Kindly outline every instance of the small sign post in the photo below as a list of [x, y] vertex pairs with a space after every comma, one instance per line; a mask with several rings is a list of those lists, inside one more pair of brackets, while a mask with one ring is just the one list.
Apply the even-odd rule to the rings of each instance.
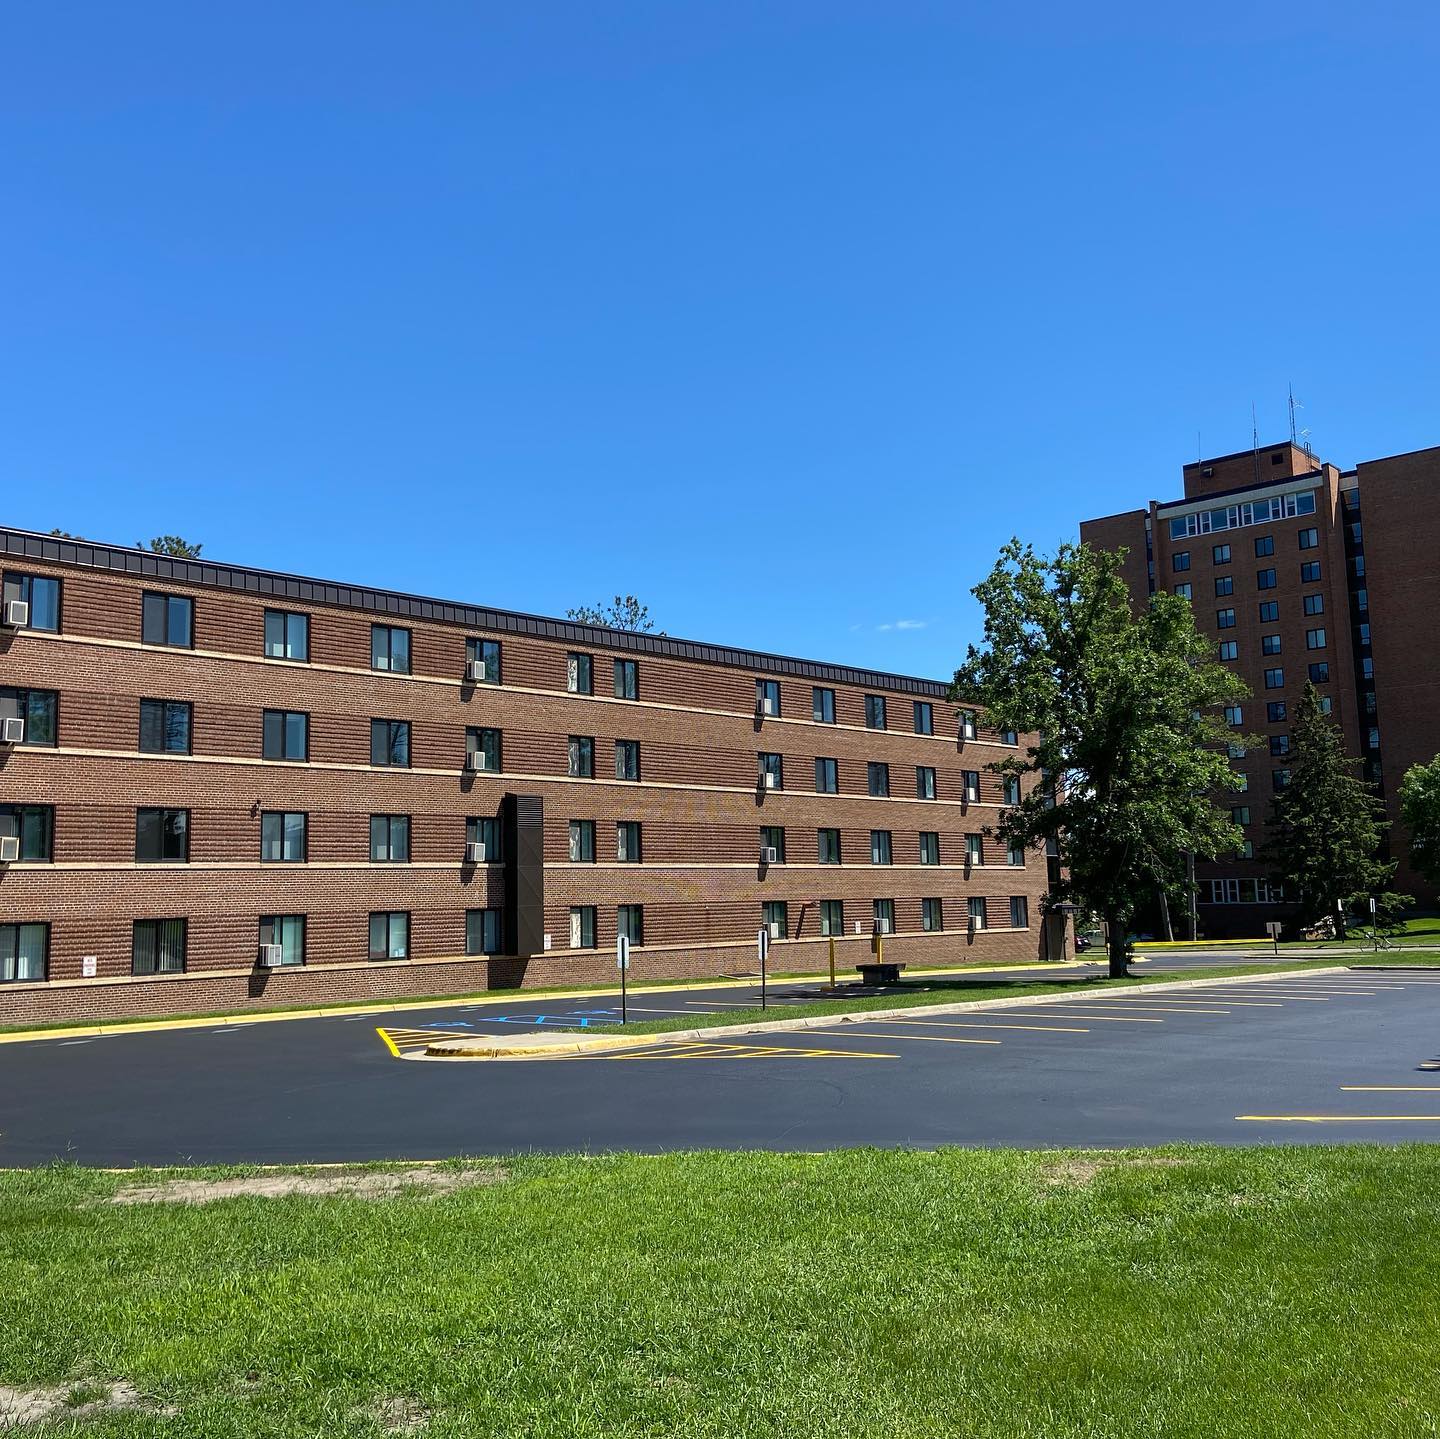
[[1377, 908], [1376, 899], [1372, 896], [1369, 900], [1369, 908], [1371, 916], [1373, 951], [1378, 953], [1379, 943]]
[[767, 1007], [767, 961], [770, 938], [768, 928], [763, 928], [758, 932], [757, 945], [761, 984], [761, 1006], [763, 1012]]
[[630, 963], [630, 939], [623, 934], [617, 937], [617, 967], [620, 973], [622, 1006], [622, 1026], [627, 1022], [627, 974]]
[[1274, 952], [1278, 957], [1278, 941], [1282, 928], [1281, 922], [1276, 921], [1268, 921], [1266, 924], [1267, 933], [1272, 940], [1274, 947]]

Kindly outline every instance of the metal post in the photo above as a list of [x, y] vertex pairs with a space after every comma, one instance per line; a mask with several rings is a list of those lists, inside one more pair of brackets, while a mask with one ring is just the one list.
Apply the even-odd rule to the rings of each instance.
[[620, 934], [617, 938], [617, 965], [619, 969], [622, 995], [622, 1027], [627, 1021], [627, 978], [629, 963], [630, 942], [627, 936]]
[[1197, 894], [1195, 878], [1195, 853], [1192, 849], [1187, 855], [1187, 875], [1190, 940], [1194, 942], [1198, 940], [1198, 921]]
[[832, 990], [836, 987], [836, 951], [835, 938], [833, 934], [829, 936], [828, 945], [829, 973], [829, 985]]
[[761, 990], [761, 1006], [763, 1012], [767, 1007], [767, 960], [769, 944], [769, 934], [768, 929], [762, 929], [758, 932], [757, 947], [760, 968]]

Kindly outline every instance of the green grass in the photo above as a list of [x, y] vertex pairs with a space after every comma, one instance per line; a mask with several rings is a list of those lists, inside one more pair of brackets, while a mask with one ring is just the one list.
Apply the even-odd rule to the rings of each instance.
[[794, 1436], [1007, 1439], [1408, 1439], [1440, 1433], [1440, 1371], [1434, 1357], [1440, 1281], [1433, 1227], [1440, 1147], [1177, 1149], [1106, 1155], [970, 1151], [528, 1159], [510, 1162], [507, 1182], [440, 1197], [237, 1199], [202, 1207], [106, 1206], [120, 1177], [65, 1169], [0, 1175], [0, 1383], [80, 1385], [125, 1378], [175, 1414], [113, 1414], [74, 1433], [198, 1438], [377, 1435], [372, 1408], [388, 1396], [409, 1396], [431, 1410], [427, 1439], [485, 1436], [684, 1436], [690, 1439], [790, 1439]]

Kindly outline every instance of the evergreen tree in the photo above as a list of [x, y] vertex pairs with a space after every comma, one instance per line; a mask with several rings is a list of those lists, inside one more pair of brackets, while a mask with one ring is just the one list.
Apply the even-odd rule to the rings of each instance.
[[616, 595], [611, 603], [594, 606], [579, 606], [567, 610], [567, 618], [580, 623], [637, 632], [665, 634], [663, 630], [657, 631], [646, 606], [633, 595]]
[[177, 535], [165, 535], [152, 538], [148, 545], [142, 542], [137, 542], [137, 548], [148, 549], [152, 552], [180, 558], [195, 559], [200, 557], [203, 545], [199, 543], [192, 543]]

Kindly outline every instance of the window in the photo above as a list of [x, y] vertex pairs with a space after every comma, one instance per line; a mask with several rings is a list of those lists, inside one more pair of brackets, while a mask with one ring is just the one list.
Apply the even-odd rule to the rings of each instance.
[[969, 925], [971, 929], [980, 930], [987, 928], [987, 921], [985, 901], [983, 897], [970, 897], [967, 903]]
[[888, 899], [876, 899], [873, 903], [873, 915], [874, 931], [881, 934], [893, 933], [895, 929], [893, 900]]
[[635, 660], [615, 659], [614, 664], [614, 673], [613, 692], [616, 699], [636, 700], [638, 696], [638, 666]]
[[1012, 896], [1009, 903], [1010, 907], [1010, 926], [1015, 929], [1028, 929], [1028, 902], [1026, 896]]
[[[1361, 657], [1360, 669], [1361, 677], [1366, 680], [1373, 680], [1374, 674], [1374, 662], [1372, 657]], [[1328, 664], [1323, 663], [1311, 666], [1312, 671], [1325, 671], [1315, 682], [1318, 683], [1322, 680], [1328, 680]]]
[[592, 656], [582, 653], [570, 653], [567, 657], [567, 691], [574, 694], [589, 695], [593, 694], [593, 679]]
[[593, 778], [593, 738], [589, 737], [570, 736], [568, 742], [568, 775], [572, 777]]
[[1368, 647], [1371, 643], [1371, 635], [1369, 623], [1362, 623], [1357, 626], [1356, 636], [1357, 644], [1362, 647]]
[[1322, 627], [1308, 630], [1306, 634], [1306, 647], [1311, 650], [1322, 649], [1326, 647], [1326, 630]]
[[788, 939], [788, 907], [785, 901], [767, 901], [762, 904], [762, 924], [771, 939]]
[[933, 708], [932, 703], [918, 700], [913, 702], [913, 711], [914, 733], [922, 735], [933, 735], [934, 731], [933, 722]]
[[1247, 793], [1249, 786], [1248, 774], [1242, 771], [1234, 774], [1231, 788], [1234, 793]]
[[785, 860], [785, 832], [783, 826], [760, 826], [759, 841], [762, 851], [773, 849], [775, 853], [775, 862], [782, 864]]
[[1000, 742], [1009, 745], [1018, 745], [1018, 734], [1016, 730], [1012, 729], [1005, 729], [1000, 732]]
[[983, 837], [979, 834], [968, 834], [966, 838], [966, 867], [983, 866]]
[[370, 816], [370, 859], [372, 863], [408, 863], [410, 856], [410, 821], [408, 816], [379, 814]]
[[8, 572], [3, 575], [3, 590], [4, 616], [8, 620], [10, 604], [18, 600], [28, 606], [27, 628], [58, 633], [60, 626], [60, 605], [61, 583], [58, 579]]
[[1279, 615], [1278, 601], [1266, 601], [1260, 603], [1258, 607], [1259, 619], [1261, 623], [1273, 623], [1278, 621]]
[[52, 805], [0, 805], [0, 837], [19, 839], [19, 860], [23, 862], [53, 862], [53, 834], [54, 812]]
[[838, 789], [837, 762], [834, 758], [815, 758], [815, 788], [817, 793], [837, 793]]
[[406, 629], [380, 624], [372, 624], [372, 670], [410, 674], [410, 632]]
[[1231, 548], [1229, 544], [1220, 544], [1212, 547], [1212, 562], [1217, 565], [1230, 563], [1231, 559]]
[[26, 745], [55, 747], [58, 742], [58, 694], [54, 691], [12, 688], [0, 688], [0, 722], [17, 718], [24, 722], [23, 736], [19, 743]]
[[[1300, 578], [1302, 583], [1320, 582], [1321, 578], [1321, 566], [1319, 561], [1311, 561], [1300, 564]], [[1363, 565], [1363, 560], [1357, 562]], [[1361, 574], [1364, 571], [1356, 571]]]
[[478, 754], [484, 757], [479, 767], [491, 773], [501, 772], [503, 766], [502, 743], [502, 733], [499, 729], [468, 727], [466, 733], [467, 769], [474, 769], [477, 763], [469, 757]]
[[931, 866], [938, 866], [940, 862], [939, 832], [919, 832], [919, 860], [922, 865]]
[[638, 946], [643, 945], [643, 906], [636, 904], [618, 905], [617, 912], [617, 937], [623, 937], [629, 940], [632, 945]]
[[1003, 796], [1003, 802], [1007, 805], [1018, 805], [1020, 801], [1020, 783], [1017, 776], [1006, 776], [1002, 778]]
[[1309, 527], [1298, 530], [1298, 547], [1302, 550], [1318, 548], [1318, 528]]
[[890, 865], [892, 861], [892, 836], [890, 831], [880, 830], [872, 830], [870, 835], [871, 843], [871, 864], [876, 865]]
[[890, 792], [888, 763], [870, 762], [867, 765], [867, 785], [869, 795], [873, 797], [888, 797]]
[[267, 657], [278, 658], [294, 661], [308, 662], [309, 616], [303, 613], [266, 609], [264, 613], [264, 652]]
[[191, 648], [193, 644], [193, 602], [190, 598], [145, 591], [142, 598], [142, 643], [170, 647]]
[[1224, 707], [1224, 716], [1226, 723], [1233, 727], [1240, 727], [1243, 723], [1243, 707], [1238, 704], [1232, 704]]
[[1230, 742], [1227, 747], [1227, 753], [1229, 758], [1234, 759], [1243, 759], [1246, 752], [1246, 746], [1241, 742]]
[[503, 827], [496, 817], [478, 817], [466, 819], [466, 845], [477, 844], [483, 846], [485, 857], [484, 862], [488, 864], [500, 863], [503, 859], [502, 848], [502, 837]]
[[1189, 600], [1192, 599], [1192, 587], [1190, 583], [1186, 582], [1175, 585], [1173, 589], [1175, 596]]
[[[262, 757], [268, 760], [308, 761], [308, 715], [304, 713], [274, 710], [264, 710], [262, 716]], [[386, 723], [372, 720], [372, 763], [382, 763], [373, 757], [373, 725]]]
[[1024, 846], [1017, 844], [1010, 844], [1007, 851], [1009, 867], [1021, 868], [1025, 867], [1025, 855]]
[[1274, 545], [1273, 536], [1264, 536], [1255, 538], [1254, 545], [1255, 558], [1262, 558], [1274, 555]]
[[884, 696], [876, 695], [865, 695], [865, 722], [867, 728], [881, 730], [886, 729], [886, 701]]
[[1267, 723], [1274, 723], [1283, 722], [1287, 717], [1287, 705], [1285, 700], [1267, 702]]
[[1269, 736], [1269, 751], [1271, 756], [1283, 758], [1289, 755], [1289, 736], [1284, 734]]
[[1236, 622], [1235, 617], [1235, 612], [1233, 608], [1217, 609], [1216, 616], [1217, 628], [1223, 629], [1234, 627]]
[[1370, 715], [1374, 715], [1376, 712], [1377, 704], [1375, 692], [1371, 689], [1363, 692], [1362, 696], [1365, 712]]
[[576, 906], [570, 908], [570, 949], [594, 949], [596, 945], [595, 906]]
[[308, 848], [308, 820], [305, 812], [270, 812], [261, 813], [261, 862], [306, 863]]
[[943, 930], [943, 916], [942, 901], [938, 898], [927, 898], [922, 900], [922, 929], [926, 932], [938, 932]]
[[971, 710], [960, 710], [958, 718], [958, 729], [959, 737], [963, 740], [975, 740], [977, 733], [976, 714]]
[[[1318, 662], [1309, 664], [1308, 674], [1310, 682], [1316, 684], [1329, 683], [1329, 669], [1328, 662]], [[1362, 660], [1362, 675], [1366, 678], [1370, 677], [1364, 670], [1364, 666], [1371, 662], [1367, 660]]]
[[1190, 570], [1191, 558], [1189, 551], [1181, 551], [1172, 554], [1172, 571], [1177, 573]]
[[[1316, 513], [1316, 492], [1310, 491], [1290, 493], [1252, 502], [1239, 503], [1211, 510], [1194, 512], [1170, 520], [1170, 537], [1172, 541], [1229, 529], [1268, 523], [1274, 520]], [[1213, 467], [1205, 467], [1204, 474], [1209, 477]], [[1272, 456], [1272, 463], [1281, 463]]]
[[835, 828], [817, 829], [817, 856], [819, 864], [842, 864], [841, 831]]
[[1257, 571], [1257, 588], [1261, 590], [1274, 589], [1277, 585], [1277, 571], [1273, 568], [1266, 568]]
[[832, 688], [814, 687], [812, 691], [812, 715], [816, 723], [835, 723], [835, 692]]
[[640, 745], [638, 741], [630, 740], [616, 740], [615, 745], [615, 777], [621, 780], [638, 781], [640, 777]]
[[501, 946], [500, 911], [495, 908], [471, 909], [466, 911], [466, 955], [498, 954]]
[[1246, 839], [1242, 841], [1239, 857], [1244, 860], [1253, 860], [1255, 856], [1255, 850], [1253, 841]]
[[762, 715], [775, 716], [781, 715], [781, 697], [780, 686], [777, 681], [765, 679], [756, 679], [756, 711]]
[[1363, 542], [1363, 528], [1360, 521], [1350, 522], [1348, 526], [1350, 541], [1357, 546]]
[[[641, 823], [636, 821], [617, 821], [617, 862], [638, 864], [642, 862], [641, 840]], [[783, 860], [783, 829], [779, 829], [780, 851]]]
[[782, 757], [776, 753], [762, 752], [757, 755], [758, 781], [761, 787], [767, 789], [783, 789], [783, 764]]
[[134, 921], [132, 933], [132, 974], [184, 973], [186, 958], [186, 919], [172, 919], [150, 919]]
[[1373, 750], [1380, 748], [1380, 733], [1378, 727], [1370, 727], [1367, 731], [1367, 747]]
[[135, 858], [137, 862], [188, 862], [188, 831], [189, 811], [184, 809], [168, 809], [147, 807], [137, 809]]
[[380, 960], [402, 960], [409, 957], [409, 925], [410, 917], [408, 912], [372, 912], [369, 917], [369, 959], [373, 961]]
[[501, 663], [502, 653], [501, 642], [489, 639], [469, 638], [466, 643], [467, 649], [467, 675], [470, 675], [470, 667], [478, 663], [481, 671], [476, 682], [492, 685], [502, 684], [502, 674]]
[[1264, 684], [1267, 689], [1284, 688], [1284, 671], [1280, 668], [1271, 668], [1264, 671]]
[[410, 763], [410, 725], [408, 721], [380, 719], [371, 719], [371, 765], [386, 767], [408, 767]]
[[1273, 788], [1277, 791], [1284, 789], [1290, 783], [1290, 770], [1286, 768], [1277, 768], [1272, 771], [1272, 780]]
[[1368, 611], [1368, 590], [1365, 588], [1357, 588], [1353, 593], [1355, 605], [1357, 612], [1364, 613]]
[[1214, 588], [1216, 597], [1223, 597], [1233, 594], [1234, 581], [1232, 576], [1215, 577]]
[[832, 936], [839, 937], [844, 935], [843, 900], [822, 900], [819, 907], [820, 933], [822, 937]]
[[1218, 657], [1222, 661], [1235, 661], [1238, 657], [1238, 646], [1236, 641], [1222, 641], [1219, 645]]
[[978, 802], [980, 795], [980, 776], [978, 771], [962, 771], [963, 794], [965, 801], [971, 803]]
[[572, 863], [593, 863], [595, 859], [595, 826], [593, 820], [579, 820], [571, 819], [569, 823], [569, 858]]
[[1310, 616], [1324, 614], [1324, 595], [1318, 592], [1303, 596], [1303, 611], [1305, 615]]
[[305, 937], [306, 919], [303, 914], [261, 916], [259, 920], [258, 937], [259, 945], [263, 947], [278, 945], [281, 950], [281, 967], [301, 966], [305, 961]]
[[1277, 633], [1262, 635], [1262, 655], [1275, 655], [1281, 653], [1281, 636]]
[[189, 754], [191, 750], [191, 731], [192, 707], [188, 702], [142, 699], [140, 705], [139, 748], [141, 752]]
[[42, 981], [47, 979], [49, 927], [46, 923], [0, 924], [0, 983]]

